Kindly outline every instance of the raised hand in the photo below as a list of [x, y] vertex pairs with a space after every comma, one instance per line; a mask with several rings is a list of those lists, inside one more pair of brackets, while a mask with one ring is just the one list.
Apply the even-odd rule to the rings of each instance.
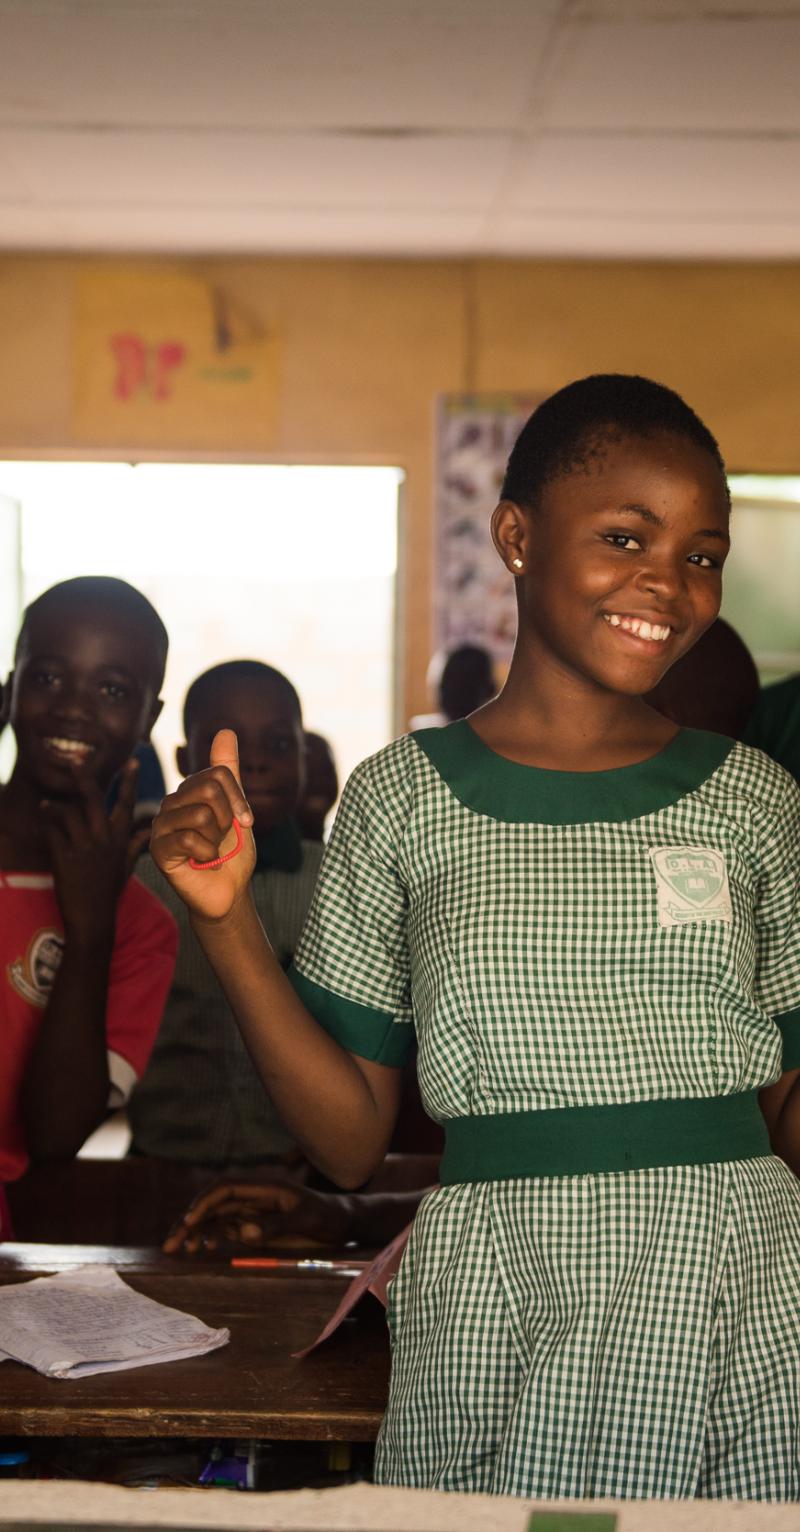
[[[166, 797], [153, 825], [150, 844], [153, 858], [185, 903], [196, 915], [208, 920], [224, 919], [241, 899], [250, 882], [255, 864], [255, 849], [251, 827], [254, 820], [241, 788], [236, 735], [228, 729], [219, 731], [212, 743], [210, 768], [186, 779], [175, 793]], [[242, 850], [227, 863], [207, 870], [190, 866], [192, 860], [201, 863], [213, 861], [233, 848], [236, 842], [232, 821], [235, 815], [243, 831]]]
[[90, 770], [85, 767], [75, 768], [74, 777], [78, 795], [69, 802], [44, 801], [41, 806], [53, 868], [55, 892], [63, 920], [66, 941], [86, 945], [113, 932], [118, 898], [130, 872], [135, 838], [132, 833], [138, 764], [132, 758], [125, 767], [116, 804], [109, 815], [104, 796]]

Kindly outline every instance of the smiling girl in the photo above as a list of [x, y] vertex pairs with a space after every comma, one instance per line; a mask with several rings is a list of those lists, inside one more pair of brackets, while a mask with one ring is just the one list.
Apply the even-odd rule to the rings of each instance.
[[504, 691], [467, 720], [400, 739], [356, 769], [343, 799], [289, 988], [246, 899], [252, 848], [208, 875], [190, 869], [188, 859], [210, 860], [231, 843], [231, 815], [252, 822], [237, 780], [235, 736], [217, 736], [210, 768], [169, 798], [155, 827], [154, 856], [185, 898], [271, 1096], [313, 1162], [346, 1187], [364, 1182], [382, 1158], [396, 1112], [400, 1068], [416, 1040], [422, 1100], [447, 1133], [440, 1186], [424, 1200], [390, 1296], [393, 1378], [375, 1466], [380, 1482], [536, 1496], [728, 1496], [788, 1501], [800, 1495], [800, 1186], [768, 1141], [790, 1158], [799, 1152], [800, 954], [797, 920], [798, 788], [767, 758], [720, 735], [679, 729], [641, 700], [718, 614], [730, 502], [716, 441], [678, 395], [641, 377], [596, 376], [571, 385], [538, 408], [515, 445], [491, 528], [497, 550], [516, 581], [520, 631]]

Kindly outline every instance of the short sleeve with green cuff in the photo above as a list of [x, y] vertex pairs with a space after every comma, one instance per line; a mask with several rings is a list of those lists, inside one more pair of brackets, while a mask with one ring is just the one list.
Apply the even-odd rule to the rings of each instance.
[[372, 779], [372, 761], [365, 761], [353, 774], [344, 791], [307, 924], [289, 976], [298, 994], [317, 1022], [347, 1050], [369, 1060], [400, 1068], [412, 1056], [415, 1044], [410, 988], [406, 890], [396, 866], [410, 784], [400, 778], [390, 799], [378, 793]]

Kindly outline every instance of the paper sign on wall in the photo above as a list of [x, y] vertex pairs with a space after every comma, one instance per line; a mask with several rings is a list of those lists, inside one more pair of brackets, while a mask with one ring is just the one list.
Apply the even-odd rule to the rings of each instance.
[[73, 434], [78, 440], [104, 446], [220, 449], [268, 449], [274, 437], [277, 408], [277, 345], [274, 337], [263, 334], [257, 321], [230, 304], [223, 292], [197, 276], [179, 270], [145, 271], [135, 267], [85, 269], [77, 279], [74, 355]]

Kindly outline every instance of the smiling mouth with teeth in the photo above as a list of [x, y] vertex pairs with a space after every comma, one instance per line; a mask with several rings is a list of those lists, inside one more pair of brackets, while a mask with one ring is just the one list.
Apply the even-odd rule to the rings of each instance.
[[59, 737], [49, 737], [44, 740], [45, 747], [50, 754], [62, 760], [81, 764], [87, 760], [94, 752], [95, 747], [87, 742]]
[[656, 643], [663, 643], [668, 639], [672, 631], [671, 627], [665, 625], [653, 624], [647, 620], [615, 614], [603, 614], [605, 621], [612, 627], [619, 628], [641, 639]]

